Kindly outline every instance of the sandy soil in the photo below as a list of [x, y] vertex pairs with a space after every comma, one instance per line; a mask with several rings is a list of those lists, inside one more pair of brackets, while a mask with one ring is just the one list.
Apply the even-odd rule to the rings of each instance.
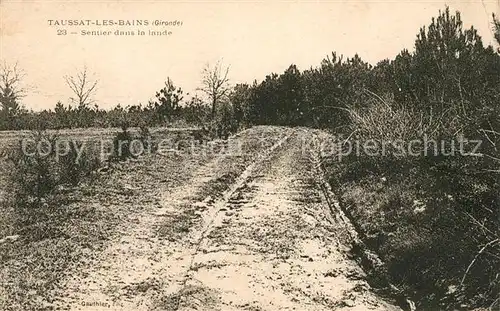
[[[145, 208], [125, 219], [98, 259], [84, 265], [71, 276], [61, 282], [62, 286], [55, 300], [56, 310], [328, 310], [400, 310], [373, 293], [358, 265], [348, 257], [348, 236], [346, 224], [330, 212], [328, 195], [320, 186], [319, 170], [314, 153], [304, 152], [301, 142], [311, 140], [316, 133], [310, 130], [260, 127], [234, 137], [244, 144], [262, 134], [272, 136], [271, 143], [249, 148], [251, 156], [227, 155], [216, 157], [197, 169], [187, 181], [182, 184], [160, 191], [160, 204]], [[218, 193], [213, 183], [221, 184], [221, 180], [227, 184]]]

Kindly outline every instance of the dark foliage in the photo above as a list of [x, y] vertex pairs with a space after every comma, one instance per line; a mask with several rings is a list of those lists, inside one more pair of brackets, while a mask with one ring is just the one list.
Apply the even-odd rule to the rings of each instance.
[[81, 143], [72, 142], [61, 139], [55, 134], [50, 134], [44, 130], [32, 130], [28, 137], [23, 138], [10, 154], [9, 159], [12, 167], [10, 171], [10, 187], [13, 191], [14, 203], [17, 207], [39, 207], [43, 200], [52, 195], [57, 188], [64, 185], [75, 186], [84, 180], [89, 179], [94, 172], [100, 167], [99, 159], [91, 156]]

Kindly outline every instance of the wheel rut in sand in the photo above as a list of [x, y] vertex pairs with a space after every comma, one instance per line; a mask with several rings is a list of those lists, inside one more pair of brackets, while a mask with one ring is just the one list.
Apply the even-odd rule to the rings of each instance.
[[342, 238], [347, 235], [344, 223], [335, 221], [333, 217], [327, 217], [328, 204], [317, 178], [318, 171], [310, 154], [304, 153], [300, 145], [301, 135], [310, 135], [306, 132], [297, 131], [283, 147], [255, 167], [252, 175], [221, 204], [195, 255], [184, 286], [178, 291], [161, 298], [156, 310], [339, 310], [343, 309], [360, 310], [400, 310], [373, 294], [360, 267], [347, 257], [347, 249]]

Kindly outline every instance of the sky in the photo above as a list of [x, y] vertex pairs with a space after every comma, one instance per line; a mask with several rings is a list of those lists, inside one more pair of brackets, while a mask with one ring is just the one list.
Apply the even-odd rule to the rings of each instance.
[[[54, 107], [58, 101], [68, 105], [71, 92], [63, 76], [74, 75], [86, 66], [91, 76], [99, 81], [95, 99], [100, 108], [108, 109], [118, 104], [125, 105], [146, 104], [163, 85], [168, 76], [187, 93], [194, 94], [200, 86], [203, 66], [220, 61], [230, 67], [229, 76], [231, 84], [263, 80], [271, 72], [281, 73], [291, 64], [296, 64], [300, 70], [318, 66], [323, 58], [335, 51], [349, 57], [358, 53], [363, 60], [376, 64], [379, 60], [395, 57], [404, 47], [412, 51], [419, 28], [430, 23], [432, 17], [448, 5], [452, 11], [460, 10], [465, 27], [475, 26], [486, 44], [493, 44], [491, 25], [491, 13], [500, 14], [500, 0], [409, 1], [379, 0], [285, 2], [267, 1], [30, 1], [0, 0], [0, 60], [8, 64], [17, 64], [24, 72], [23, 84], [28, 90], [23, 102], [25, 107], [37, 111]], [[116, 24], [121, 20], [147, 20], [149, 25], [135, 26], [103, 25], [111, 20]], [[55, 25], [56, 20], [77, 20], [90, 25]], [[156, 20], [164, 22], [183, 22], [180, 26], [153, 26]], [[82, 35], [82, 31], [111, 31], [112, 35]], [[150, 30], [157, 31], [169, 30], [171, 35], [148, 36]], [[114, 35], [115, 30], [134, 31], [135, 35]], [[145, 31], [146, 35], [137, 35], [138, 30]]]

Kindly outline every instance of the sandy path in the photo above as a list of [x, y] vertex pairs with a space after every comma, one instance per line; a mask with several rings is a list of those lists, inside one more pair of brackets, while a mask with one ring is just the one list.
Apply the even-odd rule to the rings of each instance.
[[[121, 229], [119, 238], [106, 249], [98, 266], [83, 274], [84, 278], [75, 278], [66, 284], [66, 289], [57, 309], [76, 310], [313, 310], [399, 310], [374, 295], [365, 281], [363, 271], [345, 255], [347, 250], [341, 238], [347, 235], [345, 225], [330, 216], [327, 201], [317, 182], [319, 173], [312, 161], [310, 154], [302, 152], [301, 142], [313, 137], [312, 131], [296, 129], [283, 129], [284, 137], [274, 141], [273, 145], [260, 151], [255, 159], [218, 199], [193, 201], [193, 194], [208, 183], [220, 165], [229, 165], [216, 159], [196, 171], [191, 182], [165, 194], [160, 208], [146, 210]], [[159, 234], [161, 227], [169, 234]]]
[[[309, 154], [301, 152], [301, 140], [310, 132], [298, 130], [290, 139], [286, 147], [280, 149], [274, 156], [259, 164], [252, 173], [253, 177], [235, 192], [225, 205], [220, 208], [214, 222], [202, 243], [184, 287], [178, 295], [179, 303], [176, 309], [183, 310], [337, 310], [345, 309], [360, 310], [399, 310], [372, 294], [369, 286], [363, 279], [363, 271], [353, 262], [346, 257], [346, 249], [338, 237], [346, 235], [346, 228], [325, 215], [328, 209], [324, 195], [317, 183], [316, 171]], [[167, 299], [161, 309], [171, 310], [172, 299]]]

